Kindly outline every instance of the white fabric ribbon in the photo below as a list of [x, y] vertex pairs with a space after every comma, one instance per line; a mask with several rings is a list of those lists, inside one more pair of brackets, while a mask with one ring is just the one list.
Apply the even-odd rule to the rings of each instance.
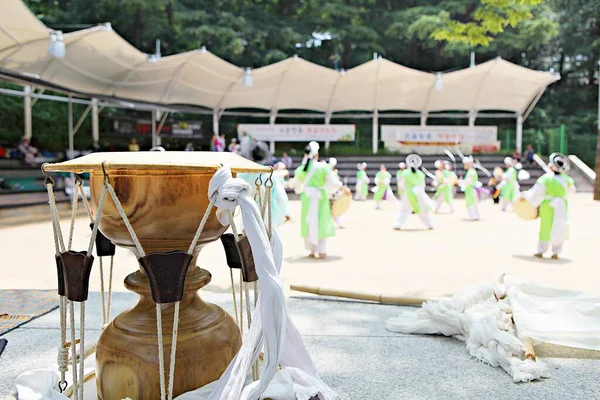
[[[297, 400], [307, 400], [317, 394], [321, 400], [334, 400], [338, 395], [321, 380], [296, 327], [289, 316], [279, 273], [283, 257], [282, 244], [274, 231], [270, 244], [266, 229], [259, 210], [251, 195], [250, 185], [241, 179], [232, 178], [230, 169], [223, 167], [216, 172], [209, 185], [209, 196], [220, 210], [217, 214], [222, 224], [229, 224], [227, 210], [231, 210], [239, 205], [245, 230], [249, 240], [255, 262], [260, 290], [259, 297], [250, 329], [240, 349], [207, 398], [209, 400], [255, 400], [260, 398], [273, 379], [280, 364], [284, 369], [288, 367], [294, 383], [294, 388]], [[264, 363], [262, 367], [260, 380], [246, 385], [246, 378], [253, 362], [259, 355], [264, 343]]]
[[309, 199], [309, 206], [306, 218], [306, 221], [308, 225], [308, 241], [314, 246], [318, 245], [319, 219], [319, 201], [322, 195], [322, 191], [319, 188], [307, 186], [305, 189], [305, 193]]
[[68, 398], [55, 390], [59, 381], [59, 377], [56, 371], [49, 369], [38, 369], [25, 372], [18, 376], [15, 382], [18, 398], [20, 400], [68, 400]]

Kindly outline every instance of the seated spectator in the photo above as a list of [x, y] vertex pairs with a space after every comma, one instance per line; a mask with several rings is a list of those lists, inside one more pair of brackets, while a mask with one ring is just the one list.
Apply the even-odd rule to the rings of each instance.
[[132, 138], [128, 148], [129, 148], [129, 151], [140, 151], [140, 149], [139, 144], [138, 144], [136, 139], [134, 138]]
[[23, 137], [18, 147], [19, 152], [21, 156], [27, 164], [31, 165], [35, 165], [35, 157], [39, 151], [35, 147], [31, 146], [27, 138]]
[[521, 158], [521, 154], [518, 149], [515, 149], [513, 153], [513, 154], [512, 158], [516, 160], [518, 162], [520, 162]]
[[281, 163], [282, 161], [285, 165], [286, 169], [291, 170], [293, 162], [292, 158], [288, 155], [289, 154], [285, 152], [282, 154]]
[[236, 152], [237, 140], [236, 138], [232, 138], [230, 143], [227, 149], [227, 151], [235, 153]]
[[534, 164], [535, 161], [534, 160], [535, 151], [533, 149], [531, 144], [528, 144], [526, 154], [526, 161], [530, 164]]

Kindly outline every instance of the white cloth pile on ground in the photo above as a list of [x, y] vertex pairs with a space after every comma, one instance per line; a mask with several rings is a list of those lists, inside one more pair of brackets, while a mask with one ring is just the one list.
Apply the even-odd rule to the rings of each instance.
[[448, 300], [428, 301], [417, 311], [404, 311], [397, 317], [388, 319], [386, 326], [388, 330], [401, 333], [422, 334], [438, 334], [454, 337], [465, 342], [469, 354], [479, 360], [490, 365], [503, 368], [517, 382], [526, 382], [539, 379], [547, 376], [544, 364], [538, 360], [523, 359], [524, 351], [523, 338], [529, 338], [533, 341], [591, 350], [600, 350], [600, 298], [582, 293], [543, 287], [516, 277], [505, 275], [501, 284], [484, 283], [466, 288]]

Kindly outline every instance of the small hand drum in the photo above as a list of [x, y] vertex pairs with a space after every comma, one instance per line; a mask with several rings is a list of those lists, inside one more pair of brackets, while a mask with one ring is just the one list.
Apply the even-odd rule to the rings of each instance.
[[352, 196], [341, 191], [341, 195], [334, 196], [331, 201], [331, 211], [333, 218], [338, 217], [346, 213], [348, 210], [352, 201]]
[[539, 214], [539, 209], [532, 204], [528, 200], [521, 198], [514, 203], [514, 208], [516, 213], [519, 218], [526, 220], [534, 220], [538, 218]]

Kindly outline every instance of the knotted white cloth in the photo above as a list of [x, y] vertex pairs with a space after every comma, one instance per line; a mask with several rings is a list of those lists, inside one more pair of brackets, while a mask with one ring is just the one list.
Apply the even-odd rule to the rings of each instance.
[[424, 303], [421, 309], [415, 312], [404, 312], [397, 317], [388, 319], [385, 327], [392, 332], [427, 334], [440, 334], [454, 337], [465, 342], [470, 355], [490, 365], [503, 368], [512, 377], [514, 382], [527, 382], [547, 376], [544, 364], [540, 361], [522, 360], [523, 344], [516, 335], [511, 319], [511, 305], [509, 299], [497, 299], [504, 296], [505, 289], [502, 285], [480, 284], [468, 288], [456, 294], [452, 299], [444, 301], [429, 301]]
[[[228, 210], [240, 207], [244, 227], [250, 243], [259, 279], [259, 297], [250, 329], [240, 349], [207, 398], [209, 400], [254, 400], [259, 399], [275, 376], [279, 365], [288, 371], [294, 383], [294, 389], [297, 400], [307, 400], [317, 394], [321, 400], [334, 400], [338, 395], [321, 380], [296, 327], [289, 316], [283, 290], [282, 282], [279, 275], [283, 253], [281, 243], [274, 231], [270, 242], [259, 209], [252, 197], [250, 185], [241, 179], [233, 178], [229, 168], [223, 167], [216, 172], [209, 185], [209, 198], [214, 199], [219, 221], [224, 225], [230, 223]], [[254, 361], [260, 354], [264, 343], [264, 362], [262, 367], [260, 380], [246, 385], [246, 378]], [[180, 399], [193, 399], [186, 394]]]

